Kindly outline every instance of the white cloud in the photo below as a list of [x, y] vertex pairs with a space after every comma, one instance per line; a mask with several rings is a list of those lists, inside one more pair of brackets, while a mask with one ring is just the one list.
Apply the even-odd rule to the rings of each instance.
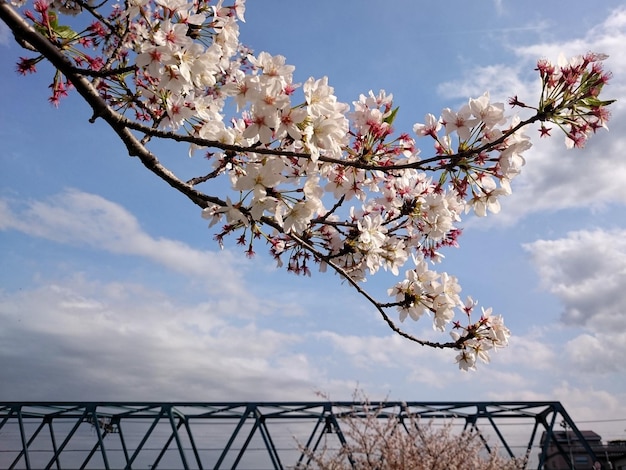
[[[564, 350], [560, 340], [555, 338], [553, 325], [512, 338], [510, 346], [493, 354], [491, 365], [482, 364], [476, 372], [462, 373], [451, 364], [454, 354], [426, 348], [420, 348], [394, 336], [374, 336], [342, 335], [326, 331], [314, 335], [318, 340], [331, 342], [332, 357], [340, 357], [341, 370], [350, 370], [351, 376], [358, 376], [360, 370], [366, 374], [359, 386], [369, 396], [402, 400], [413, 399], [417, 389], [417, 400], [518, 401], [562, 401], [567, 411], [577, 419], [591, 419], [600, 420], [623, 415], [619, 397], [624, 384], [619, 375], [621, 370], [607, 370], [613, 383], [611, 392], [599, 370], [588, 370], [594, 360], [620, 361], [620, 347], [611, 356], [603, 349], [596, 355], [583, 349], [587, 346], [581, 342], [578, 346], [582, 348], [578, 356], [570, 351], [576, 348], [576, 343], [567, 344]], [[594, 429], [605, 437], [615, 436], [614, 423], [583, 424], [585, 429]], [[388, 379], [400, 373], [405, 377], [404, 384]], [[575, 387], [567, 383], [573, 377], [579, 379]], [[612, 411], [606, 413], [598, 408], [605, 406]], [[374, 380], [367, 371], [376, 371]], [[605, 347], [612, 348], [615, 344], [607, 343]]]
[[566, 237], [554, 240], [539, 240], [525, 245], [540, 276], [542, 287], [556, 296], [563, 305], [562, 321], [566, 325], [583, 330], [563, 346], [563, 361], [573, 369], [590, 376], [600, 376], [608, 374], [622, 374], [626, 369], [623, 359], [626, 355], [626, 276], [626, 230], [614, 230], [610, 231], [596, 230], [590, 231], [585, 230], [569, 233]]
[[534, 61], [542, 57], [555, 61], [561, 53], [568, 57], [592, 51], [610, 54], [609, 63], [617, 70], [622, 70], [615, 67], [626, 60], [620, 52], [623, 44], [623, 39], [626, 29], [626, 8], [622, 7], [615, 10], [601, 23], [590, 29], [580, 38], [564, 42], [549, 42], [520, 47], [515, 49], [517, 55], [528, 60]]
[[295, 289], [285, 294], [276, 285], [268, 291], [256, 280], [253, 287], [244, 276], [245, 272], [229, 252], [200, 251], [183, 243], [163, 238], [155, 238], [143, 231], [136, 218], [122, 207], [97, 195], [71, 190], [45, 200], [21, 202], [0, 199], [0, 230], [15, 230], [30, 236], [72, 246], [87, 247], [95, 251], [138, 257], [166, 268], [161, 278], [166, 282], [174, 272], [203, 281], [211, 295], [204, 301], [185, 300], [185, 295], [167, 294], [138, 281], [105, 282], [94, 279], [87, 274], [62, 274], [41, 270], [35, 287], [0, 293], [0, 370], [4, 370], [0, 394], [7, 399], [112, 399], [122, 396], [126, 399], [159, 400], [314, 399], [313, 392], [321, 387], [333, 392], [351, 390], [355, 385], [328, 378], [308, 356], [298, 350], [308, 337], [299, 331], [293, 333], [293, 322], [270, 323], [263, 316], [270, 311], [274, 317], [289, 318], [306, 313], [307, 307]]
[[523, 246], [531, 254], [531, 258], [540, 276], [543, 288], [557, 296], [564, 305], [563, 319], [566, 323], [585, 326], [595, 331], [626, 331], [626, 292], [623, 287], [626, 282], [626, 230], [605, 231], [600, 229], [591, 231], [584, 230], [570, 233], [564, 238], [553, 240], [539, 240]]
[[523, 368], [528, 370], [530, 369], [536, 371], [550, 369], [554, 363], [557, 357], [548, 340], [544, 335], [531, 332], [530, 334], [523, 336], [519, 335], [515, 335], [510, 338], [509, 346], [503, 350], [499, 351], [497, 356], [494, 356], [493, 361], [515, 369]]
[[[352, 376], [365, 377], [360, 386], [371, 398], [375, 396], [383, 398], [391, 392], [390, 399], [408, 399], [404, 395], [407, 385], [412, 389], [416, 385], [430, 393], [434, 391], [450, 391], [461, 382], [472, 380], [472, 374], [463, 374], [453, 362], [457, 352], [452, 350], [445, 351], [428, 347], [422, 347], [395, 334], [383, 336], [365, 335], [341, 335], [331, 331], [320, 331], [312, 335], [320, 341], [329, 343], [333, 357], [339, 357], [342, 364], [337, 367], [343, 371], [349, 366]], [[418, 335], [427, 340], [432, 329], [426, 326]], [[397, 380], [397, 373], [406, 378], [406, 383], [400, 386]], [[482, 364], [478, 373], [483, 373], [488, 366]]]
[[402, 340], [398, 335], [392, 335], [383, 337], [347, 335], [341, 335], [331, 331], [322, 331], [315, 335], [322, 340], [329, 341], [333, 347], [340, 351], [341, 355], [345, 360], [349, 360], [355, 367], [365, 368], [385, 366], [398, 366], [394, 359], [400, 351], [413, 355], [414, 345]]
[[[596, 422], [614, 419], [626, 418], [623, 413], [623, 404], [626, 396], [623, 392], [619, 393], [612, 393], [595, 388], [584, 386], [578, 386], [565, 381], [555, 385], [550, 395], [560, 397], [565, 409], [569, 411], [575, 421], [585, 421]], [[605, 439], [610, 439], [611, 437], [608, 433], [618, 429], [623, 432], [624, 425], [623, 421], [611, 423], [606, 422], [601, 425], [605, 430], [601, 435]], [[583, 427], [583, 425], [579, 425], [581, 429], [600, 428], [599, 424], [591, 425], [588, 424]]]
[[31, 236], [45, 239], [73, 246], [86, 247], [121, 255], [137, 256], [204, 283], [213, 291], [241, 294], [239, 286], [241, 280], [243, 267], [227, 250], [219, 252], [201, 251], [179, 241], [163, 238], [154, 238], [142, 230], [136, 218], [124, 208], [97, 195], [74, 190], [69, 190], [43, 201], [31, 201], [21, 204], [0, 199], [0, 230], [16, 230]]
[[445, 98], [478, 98], [488, 91], [492, 102], [506, 102], [508, 98], [516, 94], [521, 97], [529, 95], [534, 96], [540, 91], [538, 87], [523, 80], [520, 75], [527, 69], [527, 64], [506, 65], [500, 64], [473, 67], [466, 72], [464, 79], [442, 83], [438, 87], [438, 93]]
[[3, 372], [0, 393], [4, 399], [28, 400], [57, 399], [79, 400], [112, 399], [123, 396], [125, 400], [182, 400], [293, 399], [313, 398], [312, 391], [325, 381], [305, 354], [292, 352], [303, 340], [302, 336], [257, 326], [254, 322], [235, 318], [232, 312], [220, 310], [212, 303], [184, 304], [138, 284], [101, 283], [76, 277], [64, 281], [43, 283], [40, 287], [9, 293], [0, 291], [0, 368]]
[[575, 369], [586, 374], [601, 375], [614, 373], [623, 374], [626, 372], [626, 365], [623, 359], [626, 357], [626, 331], [607, 334], [599, 333], [590, 334], [586, 333], [574, 338], [565, 344], [565, 353]]
[[[613, 418], [623, 418], [622, 404], [625, 394], [614, 394], [588, 386], [579, 386], [561, 380], [547, 382], [547, 387], [541, 392], [519, 389], [492, 393], [491, 398], [499, 400], [550, 401], [555, 401], [555, 396], [560, 398], [556, 401], [561, 401], [565, 408], [575, 421], [591, 421], [598, 422]], [[580, 425], [580, 429], [588, 429], [591, 427]]]
[[529, 214], [543, 212], [553, 213], [560, 210], [582, 208], [594, 210], [607, 208], [610, 204], [626, 204], [626, 187], [622, 182], [626, 180], [626, 169], [622, 163], [621, 150], [626, 144], [626, 112], [614, 112], [610, 134], [602, 130], [599, 135], [593, 137], [584, 150], [577, 149], [565, 151], [561, 135], [551, 140], [538, 142], [528, 155], [528, 162], [520, 177], [514, 181], [513, 195], [503, 201], [503, 211], [491, 222], [505, 222], [510, 223]]
[[[612, 439], [623, 439], [625, 414], [624, 416], [623, 403], [626, 398], [625, 393], [613, 393], [602, 390], [603, 385], [600, 381], [596, 386], [580, 385], [549, 377], [543, 380], [543, 385], [542, 389], [533, 390], [522, 384], [516, 389], [498, 390], [488, 394], [488, 398], [497, 401], [533, 401], [544, 402], [559, 401], [576, 424], [579, 430], [592, 430], [600, 435], [605, 442]], [[569, 377], [577, 377], [575, 373]]]

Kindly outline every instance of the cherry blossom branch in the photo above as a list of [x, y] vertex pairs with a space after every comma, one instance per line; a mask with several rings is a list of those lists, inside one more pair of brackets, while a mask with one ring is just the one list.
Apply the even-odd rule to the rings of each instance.
[[[473, 369], [478, 359], [488, 362], [488, 350], [506, 346], [510, 333], [500, 317], [483, 308], [479, 320], [469, 319], [477, 304], [470, 297], [462, 303], [457, 278], [429, 268], [441, 258], [440, 249], [457, 245], [461, 215], [472, 210], [479, 216], [500, 212], [500, 198], [511, 193], [511, 182], [525, 164], [522, 154], [532, 146], [523, 128], [541, 120], [541, 136], [549, 136], [548, 121], [565, 131], [567, 147], [579, 147], [608, 120], [607, 101], [599, 100], [599, 93], [611, 75], [602, 71], [602, 54], [588, 54], [556, 66], [540, 61], [538, 65], [543, 87], [539, 106], [531, 107], [512, 97], [508, 104], [533, 110], [535, 115], [523, 121], [505, 117], [503, 103], [492, 103], [487, 92], [455, 111], [445, 108], [439, 118], [428, 113], [423, 124], [413, 125], [416, 136], [433, 138], [436, 155], [423, 159], [408, 133], [392, 138], [392, 126], [398, 110], [384, 91], [361, 96], [351, 107], [338, 101], [326, 78], [307, 80], [302, 86], [303, 102], [293, 106], [291, 95], [301, 86], [293, 83], [293, 66], [285, 64], [285, 58], [263, 52], [256, 56], [238, 41], [237, 19], [243, 20], [244, 0], [227, 7], [221, 0], [216, 6], [173, 0], [127, 2], [125, 10], [115, 8], [108, 18], [81, 0], [69, 2], [35, 0], [35, 13], [23, 12], [33, 25], [23, 20], [4, 0], [0, 0], [0, 16], [14, 33], [19, 44], [42, 54], [35, 59], [21, 58], [17, 71], [30, 74], [44, 56], [55, 68], [52, 103], [57, 104], [71, 82], [93, 111], [90, 123], [101, 117], [114, 130], [132, 156], [137, 156], [145, 167], [200, 207], [211, 226], [225, 222], [215, 236], [221, 246], [224, 236], [239, 234], [236, 243], [247, 246], [246, 255], [253, 256], [255, 239], [264, 238], [279, 266], [287, 256], [289, 272], [309, 275], [308, 259], [330, 267], [371, 303], [394, 332], [413, 342], [430, 347], [460, 349], [457, 361], [461, 369]], [[146, 146], [153, 138], [188, 143], [193, 151], [200, 148], [222, 150], [207, 153], [214, 170], [185, 182], [163, 165]], [[439, 332], [452, 323], [452, 342], [427, 342], [403, 331], [386, 312], [396, 307], [401, 323], [408, 317], [416, 321], [427, 312]], [[416, 267], [404, 271], [404, 278], [386, 291], [395, 301], [380, 303], [361, 287], [363, 281], [383, 268], [397, 276], [410, 258]], [[100, 21], [79, 34], [58, 22], [56, 8], [77, 15], [84, 9]], [[219, 176], [228, 176], [235, 199], [210, 196], [194, 188]], [[237, 108], [229, 127], [223, 121], [227, 99]], [[466, 315], [467, 325], [453, 320], [457, 309]], [[103, 56], [92, 57], [89, 46], [94, 46]], [[26, 0], [10, 0], [15, 5]]]
[[[220, 199], [208, 196], [192, 187], [203, 179], [196, 179], [184, 182], [178, 178], [169, 170], [161, 164], [157, 157], [148, 150], [128, 131], [129, 127], [158, 137], [173, 138], [180, 137], [182, 141], [193, 142], [175, 134], [148, 129], [143, 126], [134, 126], [133, 122], [111, 109], [99, 95], [90, 82], [81, 76], [83, 71], [78, 71], [65, 56], [55, 46], [33, 29], [3, 1], [0, 4], [0, 16], [16, 35], [31, 44], [71, 81], [77, 91], [93, 109], [94, 115], [89, 122], [94, 122], [96, 116], [106, 121], [125, 144], [130, 156], [137, 156], [144, 166], [177, 190], [185, 195], [194, 203], [203, 208], [209, 203], [225, 206], [225, 202]], [[384, 310], [380, 303], [367, 292], [342, 268], [336, 264], [327, 256], [317, 250], [303, 239], [295, 234], [289, 234], [291, 238], [317, 258], [325, 262], [342, 277], [347, 280], [352, 287], [375, 307], [389, 327], [396, 333], [405, 338], [421, 345], [436, 348], [459, 348], [463, 341], [441, 343], [422, 340], [404, 331], [395, 324]], [[243, 152], [251, 151], [265, 154], [275, 154], [268, 149], [246, 148], [225, 145], [212, 142], [224, 150]], [[268, 219], [263, 220], [282, 233], [282, 228]], [[286, 156], [304, 156], [294, 152], [280, 152]], [[195, 143], [206, 144], [202, 139], [194, 139]]]
[[[323, 162], [372, 171], [392, 172], [395, 170], [412, 169], [436, 171], [443, 168], [449, 169], [457, 164], [461, 159], [493, 150], [511, 136], [532, 123], [545, 120], [545, 116], [539, 113], [523, 121], [507, 131], [500, 137], [479, 147], [467, 151], [435, 156], [408, 163], [398, 163], [382, 165], [355, 160], [339, 159], [320, 155], [317, 160]], [[251, 146], [235, 145], [165, 130], [145, 125], [119, 114], [119, 122], [131, 129], [153, 137], [196, 145], [200, 147], [215, 148], [226, 151], [238, 153], [255, 153], [261, 155], [290, 157], [309, 160], [313, 159], [311, 153], [263, 147], [257, 145]], [[434, 167], [428, 167], [427, 165], [434, 162], [439, 162], [447, 160], [451, 162]], [[101, 75], [93, 74], [95, 76], [105, 76], [110, 74], [105, 72]]]

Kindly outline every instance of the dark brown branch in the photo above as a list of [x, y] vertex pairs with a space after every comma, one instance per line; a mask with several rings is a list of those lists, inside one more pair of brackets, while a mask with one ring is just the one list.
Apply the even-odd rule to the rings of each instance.
[[107, 27], [111, 32], [115, 31], [114, 27], [104, 16], [100, 14], [98, 10], [106, 1], [106, 0], [99, 5], [91, 5], [87, 2], [80, 0], [76, 0], [76, 3], [83, 9], [87, 11], [95, 18]]
[[[388, 173], [397, 170], [407, 169], [434, 170], [439, 168], [429, 168], [428, 164], [444, 160], [450, 160], [453, 167], [462, 158], [492, 150], [502, 143], [509, 137], [520, 129], [534, 122], [541, 120], [539, 114], [519, 123], [513, 128], [506, 132], [499, 138], [470, 151], [446, 155], [435, 156], [415, 162], [390, 165], [380, 165], [365, 163], [359, 160], [349, 160], [332, 158], [321, 155], [317, 159], [323, 162], [373, 171], [376, 170]], [[311, 159], [311, 153], [289, 151], [273, 148], [264, 148], [256, 146], [249, 147], [227, 144], [194, 136], [178, 134], [172, 131], [166, 131], [147, 126], [131, 120], [124, 117], [126, 126], [132, 129], [154, 137], [189, 143], [204, 147], [211, 147], [238, 153], [255, 153], [263, 155], [282, 156], [296, 158]]]
[[114, 69], [106, 69], [96, 70], [86, 69], [75, 67], [71, 68], [71, 72], [79, 75], [86, 76], [101, 78], [123, 74], [135, 71], [137, 66], [133, 65]]

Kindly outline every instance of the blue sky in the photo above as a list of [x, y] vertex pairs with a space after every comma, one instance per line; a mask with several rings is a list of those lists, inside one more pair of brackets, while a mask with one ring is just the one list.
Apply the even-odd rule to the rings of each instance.
[[[16, 57], [24, 55], [3, 27], [0, 31], [0, 225], [0, 400], [308, 400], [318, 389], [337, 399], [348, 399], [357, 384], [372, 396], [406, 400], [560, 400], [583, 429], [593, 429], [605, 439], [626, 438], [626, 197], [626, 111], [622, 100], [612, 106], [611, 130], [595, 136], [584, 150], [566, 151], [561, 136], [538, 142], [527, 155], [527, 165], [498, 216], [465, 220], [460, 249], [446, 252], [445, 268], [459, 278], [464, 291], [504, 316], [514, 335], [510, 345], [473, 373], [461, 373], [454, 364], [454, 353], [423, 349], [394, 336], [368, 304], [329, 273], [301, 279], [276, 269], [263, 249], [250, 261], [232, 243], [220, 251], [198, 209], [128, 157], [102, 121], [89, 125], [89, 109], [72, 95], [57, 110], [47, 103], [51, 71], [42, 65], [38, 74], [24, 78], [14, 73]], [[297, 81], [327, 75], [341, 101], [351, 102], [370, 89], [391, 91], [400, 110], [395, 128], [408, 131], [427, 114], [458, 105], [489, 90], [493, 98], [504, 100], [513, 93], [530, 102], [537, 94], [535, 60], [595, 51], [610, 54], [607, 66], [615, 75], [606, 97], [626, 99], [626, 10], [620, 1], [587, 2], [491, 1], [414, 2], [249, 0], [240, 38], [255, 50], [285, 55], [296, 68]], [[156, 149], [168, 163], [184, 172], [202, 172], [204, 160], [187, 158], [187, 148], [164, 144]], [[437, 339], [428, 321], [404, 325], [412, 332]], [[391, 279], [369, 280], [372, 291], [384, 292]]]

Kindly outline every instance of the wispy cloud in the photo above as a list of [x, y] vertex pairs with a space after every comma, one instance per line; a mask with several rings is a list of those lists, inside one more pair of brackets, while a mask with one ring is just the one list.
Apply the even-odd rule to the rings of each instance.
[[[524, 68], [522, 65], [516, 65], [494, 64], [496, 65], [474, 67], [466, 71], [464, 79], [445, 82], [439, 85], [437, 90], [440, 95], [448, 99], [455, 98], [464, 98], [471, 97], [476, 98], [481, 96], [488, 91], [492, 101], [497, 101], [504, 102], [515, 93], [521, 96], [531, 93], [531, 89], [533, 85], [524, 80], [521, 75]], [[537, 94], [540, 90], [537, 85], [534, 94]]]
[[494, 5], [498, 14], [501, 15], [503, 12], [503, 0], [494, 0]]
[[0, 199], [0, 230], [16, 230], [31, 236], [45, 239], [73, 246], [87, 247], [115, 254], [139, 257], [202, 282], [215, 291], [238, 292], [243, 270], [241, 263], [227, 251], [218, 252], [198, 250], [182, 242], [165, 238], [154, 238], [143, 230], [135, 216], [119, 205], [107, 200], [100, 196], [75, 190], [69, 190], [45, 200], [29, 201], [22, 203]]

